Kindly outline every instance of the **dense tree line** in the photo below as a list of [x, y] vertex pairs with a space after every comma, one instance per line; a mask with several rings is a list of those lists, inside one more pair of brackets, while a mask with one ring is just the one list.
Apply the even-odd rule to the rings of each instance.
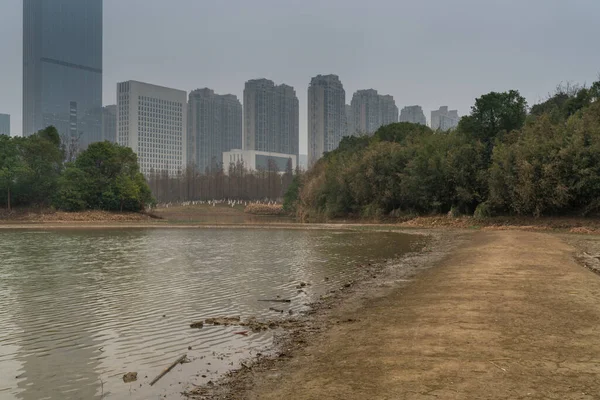
[[129, 148], [106, 142], [93, 143], [80, 153], [73, 152], [72, 143], [63, 141], [53, 126], [27, 137], [16, 137], [0, 136], [0, 207], [49, 207], [69, 211], [92, 209], [123, 211], [139, 211], [156, 202], [181, 202], [197, 200], [229, 199], [242, 200], [277, 200], [282, 198], [297, 172], [292, 170], [291, 159], [284, 171], [280, 171], [273, 160], [269, 160], [268, 165], [256, 171], [249, 171], [242, 162], [229, 165], [226, 173], [221, 165], [200, 173], [192, 165], [175, 175], [164, 172], [152, 172], [145, 178], [140, 172], [136, 154]]
[[600, 211], [600, 81], [589, 87], [561, 87], [543, 103], [533, 106], [529, 112], [525, 99], [515, 90], [503, 93], [492, 92], [477, 99], [469, 115], [462, 118], [456, 130], [435, 133], [425, 126], [406, 123], [397, 123], [382, 127], [372, 137], [348, 137], [343, 139], [338, 149], [326, 154], [303, 176], [286, 197], [286, 208], [295, 210], [301, 218], [332, 218], [346, 216], [381, 217], [417, 213], [447, 213], [486, 216], [497, 214], [529, 215], [533, 216], [567, 214], [589, 215]]
[[90, 209], [140, 211], [153, 202], [149, 186], [140, 172], [137, 157], [131, 149], [107, 142], [94, 143], [81, 153], [71, 162], [64, 161], [70, 157], [69, 145], [62, 143], [59, 134], [53, 126], [27, 137], [16, 137], [0, 136], [0, 194], [0, 205], [10, 209], [14, 206], [27, 207], [52, 207], [68, 211], [74, 211]]
[[269, 160], [267, 167], [251, 172], [242, 161], [228, 165], [226, 174], [222, 164], [201, 173], [192, 165], [188, 166], [185, 170], [175, 175], [170, 175], [166, 172], [151, 172], [148, 177], [149, 184], [156, 199], [159, 203], [180, 202], [203, 200], [227, 199], [236, 200], [269, 200], [276, 201], [283, 197], [298, 171], [294, 171], [290, 159], [285, 170], [281, 172], [273, 161]]

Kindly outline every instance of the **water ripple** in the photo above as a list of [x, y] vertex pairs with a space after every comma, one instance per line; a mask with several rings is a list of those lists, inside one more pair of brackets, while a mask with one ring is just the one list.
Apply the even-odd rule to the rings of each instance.
[[[215, 378], [252, 351], [264, 351], [272, 342], [271, 332], [242, 336], [234, 334], [240, 327], [207, 326], [200, 330], [189, 328], [190, 322], [216, 316], [279, 318], [280, 314], [268, 310], [270, 304], [256, 301], [263, 298], [289, 298], [293, 302], [276, 307], [286, 310], [302, 311], [305, 303], [353, 278], [362, 264], [398, 255], [417, 245], [419, 238], [391, 233], [369, 234], [325, 231], [196, 229], [192, 230], [128, 230], [29, 232], [0, 232], [0, 398], [5, 399], [80, 399], [121, 398], [143, 399], [182, 391], [179, 382], [203, 382], [199, 372], [209, 376], [203, 381]], [[170, 362], [185, 352], [193, 362], [179, 366], [152, 388], [148, 382]], [[138, 371], [139, 382], [124, 385], [120, 377], [127, 371]], [[299, 294], [296, 286], [301, 282], [312, 283]]]

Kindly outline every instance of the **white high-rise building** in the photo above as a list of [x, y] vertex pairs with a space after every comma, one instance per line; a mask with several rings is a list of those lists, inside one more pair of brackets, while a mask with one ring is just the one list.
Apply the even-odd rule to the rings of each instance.
[[347, 131], [345, 93], [343, 86], [337, 75], [319, 75], [311, 79], [308, 91], [308, 163], [309, 167], [322, 157], [323, 153], [335, 150], [338, 146], [343, 136], [347, 135]]
[[451, 110], [449, 111], [447, 106], [443, 106], [436, 110], [431, 112], [431, 129], [435, 131], [436, 130], [447, 131], [453, 129], [457, 127], [460, 119], [457, 110]]
[[416, 124], [426, 125], [426, 118], [420, 105], [414, 105], [412, 106], [407, 106], [402, 109], [399, 118], [399, 122], [408, 122]]
[[146, 175], [152, 172], [161, 172], [166, 171], [173, 176], [184, 169], [187, 163], [186, 157], [187, 141], [186, 129], [187, 119], [187, 95], [185, 91], [134, 81], [128, 81], [117, 84], [117, 143], [131, 148], [138, 156], [141, 172]]

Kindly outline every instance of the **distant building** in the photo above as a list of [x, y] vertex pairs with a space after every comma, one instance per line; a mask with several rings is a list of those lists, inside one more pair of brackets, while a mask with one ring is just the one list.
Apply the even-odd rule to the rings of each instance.
[[56, 127], [62, 138], [77, 142], [80, 148], [84, 148], [91, 143], [102, 140], [102, 94], [103, 0], [55, 0], [49, 1], [23, 0], [23, 135], [28, 136], [51, 125]]
[[303, 170], [306, 170], [308, 167], [308, 156], [305, 154], [300, 154], [298, 162], [299, 167]]
[[371, 135], [382, 126], [392, 123], [398, 122], [398, 109], [392, 96], [388, 95], [379, 95], [377, 91], [373, 89], [361, 90], [354, 93], [351, 103], [352, 115], [353, 120], [352, 133], [354, 135], [366, 134]]
[[309, 167], [322, 157], [323, 153], [335, 150], [338, 146], [343, 136], [347, 135], [345, 92], [342, 84], [337, 75], [319, 75], [311, 79], [310, 85], [308, 89], [308, 161]]
[[[187, 160], [201, 172], [221, 167], [223, 152], [242, 147], [242, 105], [236, 96], [229, 94], [223, 95], [215, 94], [213, 90], [205, 88], [195, 90], [189, 93], [187, 121], [188, 149]], [[226, 169], [228, 165], [222, 165]]]
[[346, 122], [345, 134], [342, 136], [353, 136], [356, 134], [356, 130], [354, 126], [354, 120], [352, 110], [352, 106], [346, 104], [345, 107], [345, 124]]
[[186, 156], [187, 142], [186, 125], [187, 111], [186, 92], [184, 91], [154, 85], [135, 81], [128, 81], [117, 84], [117, 142], [121, 145], [131, 147], [137, 155], [142, 173], [146, 175], [153, 171], [157, 172], [168, 171], [169, 174], [174, 175], [183, 170], [187, 163]]
[[117, 106], [115, 105], [110, 105], [103, 107], [102, 122], [103, 130], [102, 141], [108, 141], [113, 143], [117, 143], [117, 110], [116, 112]]
[[458, 110], [451, 110], [449, 111], [447, 106], [443, 106], [436, 110], [431, 112], [431, 129], [436, 130], [447, 131], [456, 128], [458, 125], [459, 119]]
[[400, 113], [399, 122], [408, 122], [416, 124], [427, 125], [426, 118], [421, 107], [422, 106], [414, 105], [412, 106], [408, 106], [403, 108]]
[[0, 135], [5, 135], [10, 136], [10, 115], [6, 114], [0, 114]]
[[398, 122], [399, 110], [397, 106], [394, 99], [392, 95], [380, 95], [381, 126], [387, 125]]
[[[292, 172], [296, 169], [297, 163], [297, 159], [295, 155], [281, 153], [267, 152], [252, 150], [246, 150], [235, 149], [223, 153], [223, 165], [228, 166], [232, 164], [243, 163], [244, 167], [252, 171], [259, 170], [270, 171], [276, 171], [281, 173], [285, 173], [289, 166], [290, 161]], [[228, 173], [228, 167], [224, 168], [225, 173]]]
[[244, 90], [244, 112], [243, 149], [261, 151], [272, 152], [295, 155], [297, 160], [299, 152], [299, 102], [293, 87], [284, 84], [275, 85], [273, 81], [266, 79], [254, 79], [246, 82]]

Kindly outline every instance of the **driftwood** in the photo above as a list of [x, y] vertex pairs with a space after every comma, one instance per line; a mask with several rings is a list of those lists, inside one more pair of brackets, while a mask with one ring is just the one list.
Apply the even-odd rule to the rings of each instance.
[[157, 382], [159, 380], [171, 370], [178, 364], [184, 361], [186, 357], [186, 354], [184, 354], [166, 368], [156, 377], [152, 380], [150, 384], [151, 386]]
[[289, 303], [292, 301], [289, 299], [260, 299], [257, 301], [262, 302], [274, 302], [285, 303]]

